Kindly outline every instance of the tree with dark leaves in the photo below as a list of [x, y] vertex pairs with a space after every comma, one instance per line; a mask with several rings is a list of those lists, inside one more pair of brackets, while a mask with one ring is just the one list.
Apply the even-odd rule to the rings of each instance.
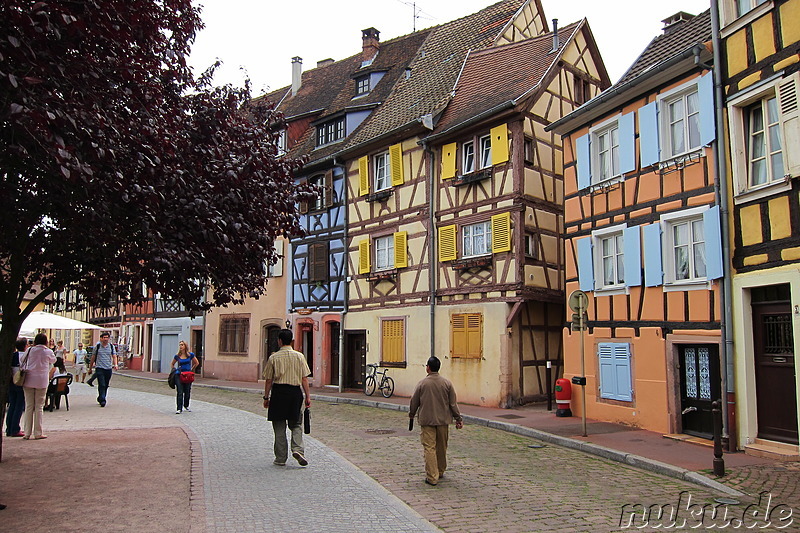
[[[308, 194], [296, 186], [293, 176], [303, 162], [279, 157], [278, 144], [282, 119], [269, 108], [249, 109], [250, 88], [212, 87], [209, 72], [195, 80], [185, 61], [202, 20], [190, 0], [58, 0], [48, 1], [2, 0], [0, 11], [0, 303], [3, 312], [0, 333], [0, 402], [5, 400], [9, 376], [9, 359], [23, 319], [40, 303], [65, 289], [74, 289], [81, 298], [71, 306], [141, 301], [142, 294], [131, 289], [141, 282], [196, 312], [263, 293], [266, 287], [265, 264], [275, 262], [274, 241], [277, 236], [301, 234], [295, 207]], [[204, 301], [205, 287], [213, 287], [213, 300]]]

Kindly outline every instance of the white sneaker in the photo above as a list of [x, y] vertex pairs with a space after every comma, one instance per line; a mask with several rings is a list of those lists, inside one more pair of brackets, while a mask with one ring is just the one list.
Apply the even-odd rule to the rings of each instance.
[[183, 409], [187, 412], [191, 412], [191, 409], [187, 407]]
[[175, 414], [181, 414], [182, 411], [180, 410], [176, 410]]

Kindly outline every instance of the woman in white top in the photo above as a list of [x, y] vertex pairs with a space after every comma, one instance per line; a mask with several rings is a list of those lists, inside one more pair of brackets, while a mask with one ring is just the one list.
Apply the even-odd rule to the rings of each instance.
[[47, 335], [39, 333], [34, 340], [34, 346], [29, 349], [21, 362], [21, 368], [26, 371], [23, 386], [25, 397], [25, 410], [23, 418], [24, 440], [47, 438], [42, 433], [43, 408], [48, 384], [50, 367], [56, 360], [54, 353], [47, 346]]

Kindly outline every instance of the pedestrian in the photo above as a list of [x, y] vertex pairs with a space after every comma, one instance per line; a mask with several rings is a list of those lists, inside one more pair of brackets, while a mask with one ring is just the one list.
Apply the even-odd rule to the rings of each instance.
[[410, 405], [409, 416], [412, 420], [419, 412], [419, 423], [421, 427], [421, 442], [423, 446], [426, 476], [425, 483], [435, 486], [443, 475], [447, 467], [446, 456], [448, 440], [449, 424], [455, 418], [457, 429], [461, 429], [463, 425], [463, 420], [458, 408], [456, 394], [451, 382], [439, 374], [441, 363], [437, 357], [431, 356], [428, 360], [426, 366], [427, 376], [418, 383], [412, 396]]
[[86, 358], [88, 354], [84, 348], [82, 343], [78, 343], [78, 348], [73, 352], [75, 356], [75, 380], [78, 382], [85, 382], [86, 374]]
[[64, 346], [63, 340], [59, 340], [55, 349], [54, 353], [57, 359], [60, 358], [64, 362], [68, 351]]
[[[20, 424], [25, 407], [24, 387], [15, 385], [12, 380], [9, 386], [8, 395], [8, 411], [6, 417], [6, 426], [5, 435], [8, 437], [20, 437], [24, 436]], [[20, 364], [20, 360], [24, 355], [27, 345], [26, 339], [20, 337], [15, 344], [16, 349], [12, 356], [12, 369], [11, 376], [13, 377], [19, 369]]]
[[100, 342], [96, 345], [89, 364], [89, 373], [95, 368], [95, 374], [90, 380], [97, 378], [98, 384], [98, 395], [97, 400], [101, 407], [105, 407], [107, 400], [107, 392], [112, 375], [112, 371], [117, 368], [117, 352], [113, 345], [109, 343], [109, 333], [105, 332], [100, 335]]
[[264, 369], [265, 382], [265, 392], [263, 398], [263, 406], [268, 409], [267, 419], [272, 422], [274, 434], [274, 465], [285, 466], [288, 456], [288, 448], [286, 434], [287, 423], [291, 434], [291, 449], [293, 458], [302, 466], [307, 466], [308, 462], [304, 455], [302, 419], [303, 403], [308, 408], [311, 403], [308, 376], [311, 372], [303, 354], [292, 349], [293, 334], [289, 329], [283, 329], [277, 334], [281, 347], [268, 358]]
[[180, 340], [178, 354], [175, 355], [171, 364], [171, 368], [176, 369], [177, 373], [175, 377], [175, 386], [177, 393], [177, 407], [176, 414], [180, 414], [184, 410], [191, 413], [189, 406], [192, 382], [181, 379], [181, 374], [187, 373], [191, 373], [193, 378], [194, 370], [198, 363], [194, 353], [189, 351], [187, 343]]
[[43, 408], [47, 389], [50, 367], [56, 360], [54, 353], [47, 346], [47, 338], [46, 334], [38, 333], [34, 339], [34, 346], [28, 349], [21, 361], [21, 367], [25, 372], [24, 382], [25, 408], [23, 421], [24, 429], [24, 439], [28, 440], [32, 438], [36, 440], [46, 438], [42, 431]]

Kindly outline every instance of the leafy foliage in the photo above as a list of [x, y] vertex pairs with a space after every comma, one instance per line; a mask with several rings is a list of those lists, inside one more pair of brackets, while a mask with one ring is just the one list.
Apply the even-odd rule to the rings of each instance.
[[[34, 291], [32, 305], [65, 288], [75, 289], [86, 304], [99, 305], [114, 299], [120, 302], [141, 300], [141, 292], [130, 289], [140, 282], [196, 311], [241, 300], [265, 290], [264, 262], [275, 262], [273, 247], [275, 236], [301, 234], [294, 205], [307, 193], [295, 186], [293, 175], [303, 162], [276, 157], [281, 118], [269, 108], [245, 109], [250, 99], [249, 88], [211, 87], [208, 73], [195, 81], [185, 59], [202, 20], [190, 0], [123, 0], [45, 1], [3, 0], [0, 9], [0, 280], [0, 301], [4, 312], [0, 343], [0, 364], [9, 351], [20, 324], [32, 307], [18, 311], [25, 294]], [[201, 301], [206, 283], [214, 287], [213, 301]]]

